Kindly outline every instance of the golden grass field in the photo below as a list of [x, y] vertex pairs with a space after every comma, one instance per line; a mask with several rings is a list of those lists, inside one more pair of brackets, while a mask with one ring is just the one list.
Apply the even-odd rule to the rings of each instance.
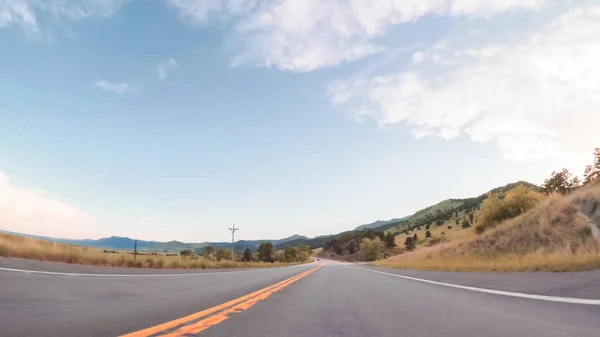
[[[583, 188], [568, 196], [553, 195], [531, 210], [513, 219], [504, 222], [480, 235], [475, 234], [473, 228], [459, 229], [453, 224], [453, 229], [447, 230], [448, 222], [441, 226], [430, 229], [434, 238], [442, 237], [445, 242], [429, 247], [428, 243], [430, 239], [425, 240], [425, 230], [416, 231], [420, 239], [416, 250], [375, 262], [377, 266], [414, 269], [468, 271], [572, 271], [600, 269], [600, 243], [591, 235], [590, 218], [599, 219], [600, 207], [593, 207], [595, 214], [584, 214], [580, 212], [582, 204], [600, 205], [600, 186]], [[406, 235], [398, 235], [396, 244], [403, 246]], [[447, 234], [441, 236], [442, 231]]]
[[200, 257], [193, 258], [189, 257], [183, 259], [179, 256], [168, 256], [160, 254], [154, 256], [148, 252], [142, 252], [135, 258], [130, 252], [122, 251], [115, 253], [104, 253], [103, 249], [97, 248], [74, 246], [49, 242], [7, 234], [0, 233], [0, 256], [8, 257], [86, 265], [120, 267], [145, 268], [186, 269], [211, 269], [234, 268], [261, 268], [287, 266], [301, 263], [292, 263], [236, 262], [225, 260], [217, 261]]

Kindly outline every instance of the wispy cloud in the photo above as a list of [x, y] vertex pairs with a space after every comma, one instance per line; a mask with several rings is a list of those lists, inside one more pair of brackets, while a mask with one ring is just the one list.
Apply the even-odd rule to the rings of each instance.
[[36, 190], [16, 186], [10, 182], [7, 177], [0, 171], [0, 215], [2, 228], [8, 230], [43, 235], [56, 236], [69, 235], [75, 230], [85, 224], [87, 220], [86, 214], [68, 205], [53, 199]]
[[40, 30], [40, 25], [37, 18], [42, 15], [47, 21], [67, 19], [68, 20], [77, 21], [92, 17], [106, 17], [112, 15], [122, 7], [128, 0], [86, 0], [84, 1], [76, 0], [0, 0], [0, 28], [7, 27], [14, 24], [30, 31], [36, 31]]
[[490, 35], [482, 45], [455, 48], [448, 44], [443, 48], [430, 47], [423, 52], [423, 57], [414, 57], [408, 68], [400, 72], [333, 83], [328, 89], [331, 102], [337, 104], [344, 103], [347, 108], [374, 119], [383, 125], [399, 124], [408, 126], [417, 138], [434, 135], [444, 139], [451, 139], [463, 135], [477, 142], [494, 142], [505, 157], [516, 160], [563, 156], [584, 155], [600, 143], [600, 135], [597, 130], [600, 120], [600, 58], [600, 6], [576, 8], [558, 16], [551, 22], [532, 31], [525, 37], [511, 43], [492, 43]]
[[0, 28], [8, 27], [12, 24], [16, 24], [22, 27], [36, 32], [38, 29], [37, 21], [35, 13], [30, 7], [27, 1], [8, 0], [2, 2], [0, 8]]
[[161, 81], [168, 77], [167, 71], [171, 69], [177, 68], [178, 66], [175, 60], [171, 58], [167, 60], [160, 63], [156, 68], [157, 75]]
[[139, 92], [139, 88], [133, 86], [128, 83], [123, 83], [111, 82], [103, 80], [99, 80], [94, 83], [94, 86], [105, 92], [112, 92], [117, 94], [122, 95], [128, 92]]
[[180, 17], [186, 22], [196, 26], [214, 17], [225, 18], [226, 23], [233, 22], [235, 26], [233, 38], [240, 47], [232, 61], [233, 65], [249, 64], [268, 67], [273, 66], [283, 70], [298, 72], [311, 71], [361, 59], [389, 48], [376, 42], [377, 38], [385, 34], [394, 25], [411, 23], [427, 15], [488, 18], [500, 13], [515, 11], [532, 11], [541, 8], [548, 0], [507, 0], [501, 1], [479, 0], [398, 1], [381, 1], [374, 5], [372, 0], [282, 0], [278, 1], [256, 0], [238, 0], [234, 1], [218, 0], [168, 0], [171, 6], [178, 9]]

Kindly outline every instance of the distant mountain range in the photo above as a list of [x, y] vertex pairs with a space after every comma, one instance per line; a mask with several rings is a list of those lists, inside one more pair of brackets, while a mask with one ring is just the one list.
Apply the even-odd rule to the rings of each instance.
[[[97, 239], [68, 239], [34, 235], [0, 230], [0, 232], [52, 242], [109, 249], [126, 250], [133, 250], [135, 240], [131, 238], [114, 236]], [[240, 240], [235, 243], [235, 249], [240, 252], [247, 248], [255, 251], [261, 242], [271, 242], [277, 249], [281, 249], [287, 246], [292, 246], [300, 244], [308, 244], [313, 248], [319, 247], [330, 239], [339, 234], [322, 235], [312, 238], [296, 234], [285, 238], [273, 240]], [[223, 248], [231, 248], [231, 242], [210, 242], [188, 243], [177, 241], [170, 241], [166, 242], [137, 240], [137, 250], [142, 251], [169, 252], [179, 252], [185, 249], [193, 250], [202, 249], [207, 246], [211, 246], [216, 249]], [[409, 217], [404, 217], [383, 221], [379, 220], [369, 224], [359, 226], [354, 230], [376, 230], [380, 227], [400, 222]]]
[[[133, 250], [135, 240], [131, 238], [114, 236], [95, 240], [91, 239], [73, 239], [57, 238], [33, 235], [0, 230], [4, 233], [32, 238], [40, 240], [59, 243], [111, 249], [126, 250]], [[222, 248], [231, 248], [231, 242], [214, 242], [186, 243], [178, 241], [173, 241], [165, 242], [137, 240], [137, 250], [142, 251], [177, 252], [186, 249], [192, 250], [201, 249], [207, 246], [212, 246], [217, 249]], [[310, 239], [307, 237], [297, 234], [286, 238], [274, 240], [240, 240], [234, 243], [236, 251], [243, 251], [246, 247], [254, 251], [263, 242], [272, 242], [274, 246], [281, 245], [291, 241]]]

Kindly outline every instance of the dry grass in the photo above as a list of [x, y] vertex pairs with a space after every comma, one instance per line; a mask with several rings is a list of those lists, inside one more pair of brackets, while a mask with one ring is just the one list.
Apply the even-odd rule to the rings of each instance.
[[443, 270], [476, 271], [566, 271], [600, 269], [600, 243], [594, 239], [589, 223], [591, 218], [596, 221], [600, 215], [600, 185], [581, 189], [570, 196], [553, 195], [540, 205], [516, 218], [506, 221], [481, 235], [458, 239], [431, 247], [424, 247], [413, 252], [392, 257], [386, 260], [376, 262], [376, 265], [401, 268]]
[[321, 247], [313, 249], [312, 250], [311, 257], [316, 257], [322, 252], [323, 248]]
[[215, 261], [200, 257], [193, 259], [188, 257], [184, 259], [178, 256], [152, 255], [144, 252], [145, 255], [138, 255], [136, 259], [129, 252], [121, 251], [114, 253], [104, 253], [102, 249], [86, 247], [79, 247], [42, 241], [34, 239], [0, 233], [0, 256], [44, 261], [48, 261], [87, 265], [117, 267], [149, 268], [184, 269], [212, 269], [235, 268], [257, 268], [276, 267], [292, 265], [300, 263], [274, 263], [252, 262]]

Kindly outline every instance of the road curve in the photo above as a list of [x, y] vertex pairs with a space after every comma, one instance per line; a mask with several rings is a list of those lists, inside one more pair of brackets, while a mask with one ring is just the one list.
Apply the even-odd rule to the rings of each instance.
[[[18, 272], [13, 268], [28, 263], [0, 260], [0, 284], [0, 336], [190, 336], [283, 336], [287, 337], [372, 336], [600, 336], [600, 305], [565, 303], [500, 295], [446, 286], [402, 277], [402, 271], [336, 263], [325, 261], [295, 267], [229, 272], [202, 272], [184, 275], [145, 274], [122, 277], [109, 268], [99, 275], [78, 270], [76, 275]], [[589, 274], [576, 274], [587, 280], [596, 280], [593, 272]], [[57, 273], [56, 268], [50, 265], [43, 271]], [[599, 284], [581, 284], [598, 290]], [[413, 278], [428, 276], [425, 272], [421, 275], [411, 274]], [[526, 280], [534, 274], [520, 274]]]

